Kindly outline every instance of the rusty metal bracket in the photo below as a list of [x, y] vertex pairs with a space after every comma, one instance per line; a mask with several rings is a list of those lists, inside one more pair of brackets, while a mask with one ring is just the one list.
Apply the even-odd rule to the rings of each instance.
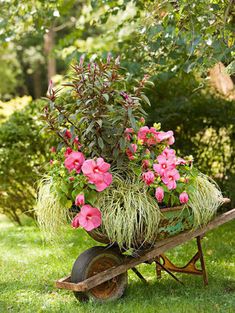
[[[199, 237], [196, 237], [198, 251], [186, 265], [182, 267], [179, 267], [172, 263], [166, 255], [162, 254], [157, 257], [155, 261], [156, 263], [156, 270], [157, 278], [160, 279], [161, 277], [161, 271], [166, 269], [170, 272], [176, 272], [190, 274], [195, 275], [199, 275], [203, 276], [204, 285], [208, 285], [208, 279], [206, 270], [205, 265], [203, 253], [201, 243], [201, 236], [197, 236]], [[196, 266], [196, 263], [199, 259], [201, 264], [201, 269]]]

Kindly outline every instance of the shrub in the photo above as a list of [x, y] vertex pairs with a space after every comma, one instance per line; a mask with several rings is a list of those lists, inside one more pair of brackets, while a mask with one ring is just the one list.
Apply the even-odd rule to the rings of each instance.
[[47, 147], [45, 139], [40, 131], [41, 127], [41, 122], [38, 121], [39, 112], [42, 102], [38, 101], [30, 104], [21, 111], [16, 112], [11, 115], [7, 121], [0, 125], [0, 195], [0, 212], [5, 214], [15, 221], [20, 224], [20, 215], [24, 213], [29, 216], [33, 217], [34, 215], [33, 209], [35, 200], [35, 183], [43, 170], [42, 165], [45, 162]]

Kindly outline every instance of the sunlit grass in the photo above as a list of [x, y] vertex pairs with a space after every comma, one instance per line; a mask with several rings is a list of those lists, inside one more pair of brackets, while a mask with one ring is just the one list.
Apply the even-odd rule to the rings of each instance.
[[[24, 227], [15, 226], [5, 219], [1, 218], [0, 229], [0, 312], [20, 312], [24, 313], [45, 312], [51, 313], [58, 312], [90, 312], [104, 313], [117, 312], [141, 312], [196, 313], [220, 312], [233, 313], [235, 306], [235, 261], [234, 248], [235, 244], [234, 229], [235, 223], [231, 222], [209, 233], [203, 240], [203, 244], [209, 276], [209, 286], [204, 289], [201, 277], [182, 275], [178, 275], [186, 285], [181, 286], [165, 273], [161, 281], [156, 281], [154, 265], [142, 265], [138, 267], [150, 284], [145, 285], [130, 271], [129, 276], [129, 286], [124, 298], [113, 303], [106, 303], [102, 305], [91, 302], [86, 304], [79, 304], [70, 291], [59, 290], [54, 287], [54, 281], [58, 278], [65, 276], [69, 273], [76, 258], [81, 252], [97, 244], [84, 231], [68, 229], [64, 234], [64, 241], [56, 245], [52, 245], [43, 243], [40, 232], [34, 224], [29, 224]], [[171, 251], [167, 254], [175, 263], [182, 265], [189, 260], [196, 250], [196, 243], [192, 241]]]

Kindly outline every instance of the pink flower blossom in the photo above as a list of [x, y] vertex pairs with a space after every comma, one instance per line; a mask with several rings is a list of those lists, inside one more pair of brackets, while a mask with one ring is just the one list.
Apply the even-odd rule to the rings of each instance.
[[149, 171], [144, 173], [143, 172], [142, 177], [144, 181], [147, 185], [151, 185], [154, 181], [155, 177], [153, 172], [151, 171]]
[[89, 205], [83, 205], [80, 212], [76, 215], [72, 222], [72, 227], [76, 228], [80, 226], [84, 228], [86, 231], [90, 231], [100, 226], [101, 224], [101, 214], [100, 210]]
[[76, 179], [73, 177], [69, 177], [69, 181], [74, 181]]
[[80, 226], [79, 221], [79, 214], [77, 214], [72, 221], [71, 225], [72, 225], [73, 228], [78, 228]]
[[176, 181], [180, 179], [180, 177], [179, 172], [175, 169], [171, 169], [173, 170], [166, 171], [162, 177], [162, 180], [166, 186], [167, 186], [169, 190], [176, 189]]
[[173, 131], [169, 130], [171, 131], [163, 132], [158, 132], [158, 134], [157, 135], [160, 142], [163, 141], [167, 140], [167, 142], [170, 146], [171, 145], [175, 142], [174, 135]]
[[85, 204], [85, 199], [84, 194], [78, 194], [76, 197], [75, 201], [75, 205], [77, 206], [81, 206]]
[[66, 157], [67, 157], [73, 152], [72, 148], [68, 147], [67, 147], [65, 152], [64, 155]]
[[67, 168], [69, 172], [70, 172], [75, 169], [77, 173], [79, 173], [81, 172], [81, 168], [85, 160], [85, 159], [84, 155], [80, 152], [77, 152], [73, 151], [67, 156], [64, 162], [65, 167]]
[[175, 150], [173, 149], [171, 149], [167, 147], [163, 150], [162, 155], [163, 155], [168, 158], [172, 158], [175, 157]]
[[72, 134], [71, 133], [67, 128], [64, 134], [64, 137], [68, 139], [71, 139], [72, 138]]
[[143, 142], [149, 146], [154, 145], [161, 141], [158, 138], [158, 133], [154, 127], [149, 128], [148, 126], [143, 126], [145, 127], [141, 127], [138, 132], [138, 140], [142, 140]]
[[56, 153], [56, 149], [53, 145], [50, 150], [51, 153]]
[[164, 175], [165, 173], [166, 172], [175, 168], [176, 166], [174, 162], [174, 159], [172, 158], [167, 159], [167, 157], [163, 155], [159, 155], [157, 158], [158, 164], [154, 164], [153, 167], [154, 170], [160, 175]]
[[161, 203], [163, 201], [164, 197], [164, 191], [162, 187], [158, 187], [157, 189], [156, 187], [155, 196], [156, 198], [159, 203]]
[[129, 159], [130, 160], [134, 160], [134, 155], [137, 150], [137, 145], [135, 144], [131, 144], [132, 150], [133, 150], [132, 152], [130, 148], [128, 148], [126, 149], [126, 153]]
[[189, 197], [187, 193], [186, 192], [182, 192], [179, 196], [180, 203], [183, 204], [187, 203], [189, 199]]
[[54, 161], [54, 160], [51, 159], [50, 161], [50, 165], [53, 165]]
[[134, 133], [134, 132], [133, 128], [126, 128], [126, 129], [124, 133], [125, 138], [129, 141], [131, 140], [131, 135], [129, 135]]
[[112, 174], [107, 171], [110, 169], [110, 164], [104, 162], [103, 158], [97, 158], [97, 160], [90, 159], [85, 161], [82, 166], [82, 171], [85, 176], [88, 177], [89, 181], [88, 182], [96, 185], [96, 189], [100, 192], [107, 188], [112, 182]]
[[139, 121], [143, 126], [145, 124], [145, 120], [144, 117], [141, 117]]
[[180, 158], [177, 158], [176, 163], [176, 165], [181, 165], [179, 164], [186, 165], [187, 163], [187, 161], [182, 158], [178, 157]]

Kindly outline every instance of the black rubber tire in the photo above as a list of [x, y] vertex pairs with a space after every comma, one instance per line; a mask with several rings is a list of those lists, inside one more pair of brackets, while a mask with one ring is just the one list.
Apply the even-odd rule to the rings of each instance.
[[[76, 283], [84, 280], [89, 277], [93, 276], [92, 273], [92, 268], [94, 271], [94, 266], [101, 265], [101, 270], [97, 272], [100, 272], [110, 267], [121, 264], [123, 260], [123, 256], [114, 248], [110, 248], [99, 246], [95, 246], [85, 251], [78, 257], [73, 266], [71, 276], [71, 282]], [[88, 301], [90, 298], [96, 301], [102, 302], [114, 300], [119, 299], [124, 293], [128, 283], [128, 278], [127, 271], [109, 281], [97, 286], [90, 290], [86, 292], [74, 292], [75, 297], [81, 302]], [[104, 291], [108, 291], [107, 295]], [[110, 287], [111, 289], [109, 293]]]

